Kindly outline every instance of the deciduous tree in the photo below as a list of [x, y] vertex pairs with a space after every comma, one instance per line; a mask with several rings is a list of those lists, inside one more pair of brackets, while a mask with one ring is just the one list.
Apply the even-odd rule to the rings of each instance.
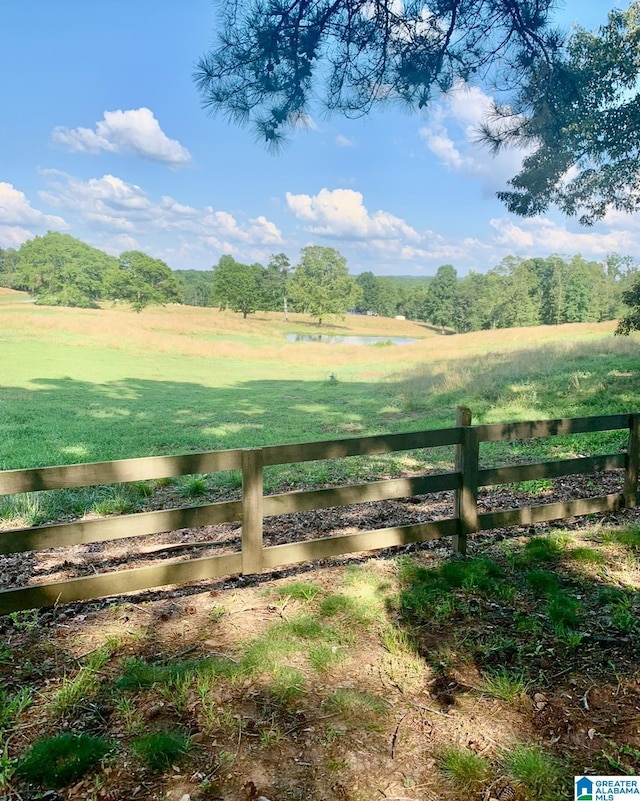
[[298, 308], [305, 311], [318, 320], [319, 325], [327, 315], [343, 315], [358, 302], [361, 291], [353, 277], [349, 275], [346, 261], [337, 250], [328, 247], [308, 246], [302, 249], [300, 261], [290, 285], [291, 296]]
[[222, 309], [229, 308], [234, 311], [242, 313], [244, 318], [258, 309], [264, 307], [264, 268], [259, 264], [248, 265], [238, 262], [230, 255], [222, 255], [214, 269], [212, 295], [212, 301]]
[[66, 234], [55, 232], [49, 232], [26, 242], [18, 250], [15, 288], [24, 289], [36, 297], [37, 302], [55, 305], [88, 307], [96, 306], [103, 293], [103, 282], [106, 274], [116, 263], [114, 258]]
[[635, 0], [626, 11], [616, 9], [610, 12], [607, 23], [592, 33], [579, 27], [569, 36], [565, 48], [556, 50], [551, 58], [535, 56], [524, 70], [525, 82], [511, 105], [496, 106], [494, 118], [485, 125], [484, 136], [497, 150], [505, 144], [524, 146], [531, 149], [520, 171], [510, 182], [512, 189], [498, 194], [511, 212], [526, 216], [542, 213], [553, 203], [565, 214], [579, 217], [581, 223], [588, 225], [601, 218], [611, 209], [632, 212], [640, 208], [640, 2]]
[[264, 292], [269, 309], [283, 309], [285, 322], [288, 320], [288, 287], [290, 276], [292, 269], [289, 259], [284, 253], [280, 253], [272, 255], [264, 275]]
[[453, 326], [455, 315], [454, 311], [457, 289], [457, 272], [451, 264], [439, 266], [435, 277], [428, 287], [425, 308], [426, 319], [430, 320], [433, 324], [440, 327], [443, 332], [446, 326]]
[[169, 302], [179, 302], [181, 298], [178, 282], [168, 266], [163, 261], [154, 258], [140, 251], [128, 251], [121, 254], [116, 265], [110, 270], [105, 278], [106, 296], [114, 299], [128, 301], [137, 313], [149, 305], [162, 305]]

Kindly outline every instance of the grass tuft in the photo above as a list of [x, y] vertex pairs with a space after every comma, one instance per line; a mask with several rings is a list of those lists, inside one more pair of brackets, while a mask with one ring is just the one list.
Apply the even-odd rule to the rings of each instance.
[[537, 746], [523, 745], [518, 745], [504, 757], [504, 763], [507, 770], [519, 784], [523, 785], [527, 793], [526, 797], [532, 801], [559, 801], [566, 796], [561, 795], [561, 771], [558, 762]]
[[525, 572], [524, 577], [526, 582], [534, 591], [537, 595], [554, 595], [560, 591], [560, 582], [556, 575], [550, 572], [541, 570], [532, 570]]
[[528, 682], [526, 681], [522, 672], [514, 672], [510, 671], [505, 668], [502, 668], [497, 671], [489, 674], [484, 677], [481, 688], [483, 693], [492, 697], [499, 698], [510, 703], [516, 700], [521, 700], [525, 697], [528, 686]]
[[569, 551], [568, 555], [571, 559], [582, 563], [596, 565], [603, 565], [606, 561], [605, 554], [593, 548], [587, 547], [579, 547]]
[[448, 562], [437, 568], [423, 568], [409, 562], [402, 565], [400, 579], [404, 586], [400, 596], [400, 609], [403, 616], [417, 623], [425, 623], [445, 620], [455, 614], [464, 614], [468, 608], [465, 600], [452, 592], [458, 588], [488, 596], [499, 594], [503, 573], [499, 565], [489, 559], [477, 558], [463, 561], [459, 560]]
[[521, 564], [529, 564], [548, 563], [555, 562], [562, 555], [564, 548], [564, 544], [562, 539], [551, 535], [550, 536], [532, 537], [526, 544], [520, 556], [520, 560]]
[[271, 695], [283, 704], [288, 704], [301, 698], [305, 692], [306, 686], [305, 678], [301, 671], [288, 666], [278, 666], [273, 673], [273, 678], [269, 688]]
[[132, 745], [133, 750], [143, 763], [151, 770], [157, 772], [164, 770], [176, 762], [190, 750], [190, 739], [180, 732], [171, 732], [159, 731], [134, 741]]
[[578, 628], [580, 621], [579, 615], [580, 605], [576, 599], [564, 593], [558, 593], [551, 600], [547, 608], [547, 613], [552, 622], [561, 627]]
[[602, 541], [606, 543], [612, 543], [621, 545], [631, 550], [640, 550], [640, 528], [631, 528], [618, 530], [614, 529], [603, 532]]
[[440, 769], [450, 780], [456, 788], [467, 793], [477, 793], [489, 779], [491, 775], [491, 767], [489, 762], [484, 758], [470, 751], [457, 748], [451, 748], [442, 752], [439, 756]]
[[302, 601], [309, 602], [315, 599], [322, 591], [321, 587], [310, 582], [294, 582], [279, 588], [276, 592], [276, 596], [283, 598], [289, 598]]
[[28, 782], [52, 788], [64, 787], [78, 780], [98, 764], [111, 749], [111, 745], [103, 739], [86, 734], [74, 735], [66, 733], [58, 736], [37, 741], [17, 763], [16, 772]]
[[31, 688], [27, 687], [21, 687], [16, 694], [11, 695], [4, 688], [0, 688], [0, 734], [6, 729], [10, 727], [18, 716], [31, 705], [33, 696]]
[[53, 701], [54, 710], [60, 714], [67, 714], [74, 710], [78, 704], [93, 696], [97, 691], [101, 681], [100, 671], [111, 658], [111, 649], [108, 645], [104, 645], [88, 655], [83, 665], [74, 678], [70, 679], [65, 678]]
[[327, 700], [326, 704], [329, 709], [339, 714], [347, 720], [351, 719], [363, 723], [367, 720], [377, 719], [388, 712], [388, 703], [380, 698], [371, 694], [347, 688], [337, 688]]
[[123, 673], [114, 685], [117, 690], [130, 690], [147, 689], [155, 685], [163, 685], [167, 687], [175, 687], [178, 681], [197, 679], [201, 676], [206, 676], [212, 678], [217, 676], [230, 678], [239, 672], [239, 666], [235, 661], [224, 657], [212, 657], [191, 662], [187, 661], [165, 664], [149, 663], [134, 656], [125, 662]]

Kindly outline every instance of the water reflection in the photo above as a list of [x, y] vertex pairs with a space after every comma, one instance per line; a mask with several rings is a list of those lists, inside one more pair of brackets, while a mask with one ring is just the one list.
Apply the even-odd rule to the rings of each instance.
[[317, 334], [287, 334], [286, 339], [290, 342], [321, 342], [327, 344], [377, 345], [394, 345], [409, 344], [419, 341], [415, 338], [405, 337], [363, 336], [349, 336]]

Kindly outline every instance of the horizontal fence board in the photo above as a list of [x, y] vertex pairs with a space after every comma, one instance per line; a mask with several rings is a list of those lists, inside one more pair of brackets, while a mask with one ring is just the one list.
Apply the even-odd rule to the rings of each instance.
[[12, 494], [35, 491], [128, 482], [236, 469], [241, 468], [241, 450], [216, 451], [168, 456], [158, 456], [103, 462], [85, 463], [61, 466], [2, 471], [0, 475], [0, 494]]
[[[154, 457], [0, 472], [0, 495], [143, 480], [244, 468], [244, 484], [251, 477], [256, 508], [261, 507], [254, 517], [254, 557], [249, 572], [328, 557], [387, 548], [449, 536], [460, 536], [461, 518], [455, 518], [359, 532], [262, 548], [257, 522], [268, 516], [461, 489], [463, 485], [472, 493], [480, 486], [625, 469], [625, 491], [615, 494], [483, 513], [474, 518], [470, 531], [527, 525], [577, 516], [618, 510], [638, 501], [636, 452], [559, 460], [478, 470], [464, 464], [452, 472], [316, 490], [284, 493], [263, 497], [261, 466], [376, 454], [485, 441], [497, 441], [629, 429], [637, 417], [629, 413], [603, 416], [484, 425], [257, 448]], [[0, 614], [33, 608], [215, 578], [245, 571], [242, 551], [194, 559], [165, 561], [155, 565], [109, 572], [70, 580], [0, 591]], [[242, 501], [233, 501], [0, 532], [0, 554], [34, 551], [153, 534], [247, 519]], [[248, 461], [256, 462], [252, 471], [248, 471]]]
[[577, 418], [573, 418], [481, 425], [473, 427], [477, 430], [479, 440], [487, 442], [574, 434], [595, 432], [629, 428], [630, 414], [617, 414], [604, 416]]
[[456, 489], [460, 483], [459, 473], [445, 473], [431, 476], [389, 480], [329, 489], [292, 492], [264, 497], [263, 507], [265, 516], [270, 516], [294, 512], [306, 511], [367, 502], [409, 497], [417, 495]]
[[497, 484], [510, 484], [528, 480], [544, 478], [556, 478], [570, 475], [587, 474], [624, 468], [626, 456], [624, 453], [611, 455], [587, 457], [517, 465], [509, 465], [503, 467], [479, 470], [478, 486], [489, 486]]
[[560, 502], [516, 509], [503, 510], [479, 514], [479, 531], [505, 527], [527, 525], [595, 513], [615, 511], [623, 508], [623, 496], [621, 492], [604, 496]]
[[0, 614], [82, 600], [89, 600], [97, 598], [170, 585], [188, 583], [220, 577], [241, 572], [241, 553], [232, 553], [177, 562], [168, 562], [158, 565], [112, 572], [58, 582], [46, 585], [37, 585], [0, 592]]
[[430, 540], [453, 535], [457, 529], [458, 522], [455, 518], [437, 521], [374, 530], [268, 547], [263, 550], [263, 568], [274, 568], [279, 566], [362, 551], [381, 549]]
[[326, 459], [332, 459], [358, 455], [369, 455], [421, 448], [435, 447], [458, 444], [461, 440], [461, 428], [450, 428], [427, 431], [422, 431], [398, 434], [385, 434], [365, 437], [286, 445], [268, 446], [263, 448], [263, 465], [287, 464]]
[[0, 532], [0, 554], [7, 554], [39, 550], [134, 537], [239, 520], [241, 516], [241, 502], [235, 501], [169, 510], [164, 510], [109, 517], [101, 519], [49, 525], [25, 529], [17, 529]]

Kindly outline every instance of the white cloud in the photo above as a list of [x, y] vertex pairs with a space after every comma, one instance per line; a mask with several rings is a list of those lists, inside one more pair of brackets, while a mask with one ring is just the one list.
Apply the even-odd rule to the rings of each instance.
[[248, 233], [250, 241], [265, 245], [268, 244], [281, 244], [283, 241], [281, 233], [275, 224], [262, 216], [250, 220], [251, 226]]
[[140, 224], [157, 225], [161, 218], [158, 212], [163, 211], [162, 204], [155, 206], [139, 186], [126, 182], [112, 175], [105, 175], [101, 178], [84, 181], [57, 171], [50, 170], [45, 172], [50, 182], [50, 190], [40, 192], [40, 197], [53, 206], [78, 213], [83, 220], [95, 228], [131, 232]]
[[354, 146], [354, 142], [350, 139], [342, 135], [337, 135], [335, 139], [336, 144], [341, 147], [349, 148]]
[[39, 210], [32, 207], [25, 194], [7, 182], [0, 182], [0, 245], [7, 247], [17, 247], [34, 236], [36, 232], [52, 229], [57, 230], [66, 230], [69, 226], [62, 217], [46, 214]]
[[331, 191], [323, 187], [317, 195], [313, 196], [303, 194], [297, 195], [286, 192], [287, 205], [297, 218], [307, 224], [307, 230], [313, 233], [331, 238], [358, 239], [387, 239], [419, 241], [421, 236], [403, 220], [385, 211], [368, 212], [363, 203], [362, 193], [348, 189], [336, 189]]
[[480, 181], [485, 195], [493, 196], [497, 190], [505, 188], [507, 180], [518, 173], [527, 154], [524, 149], [506, 148], [493, 157], [486, 147], [477, 142], [479, 126], [492, 111], [492, 99], [478, 88], [460, 83], [432, 109], [427, 124], [419, 129], [419, 135], [429, 149], [448, 169], [464, 178]]
[[126, 110], [105, 111], [103, 119], [96, 123], [95, 129], [80, 127], [72, 129], [62, 126], [57, 126], [52, 133], [53, 142], [67, 147], [71, 152], [90, 153], [108, 152], [112, 153], [137, 156], [141, 158], [174, 166], [183, 165], [191, 160], [191, 153], [175, 139], [170, 139], [162, 130], [152, 111], [144, 107], [138, 109]]
[[5, 182], [0, 182], [0, 225], [28, 224], [40, 228], [67, 228], [66, 222], [60, 217], [45, 214], [38, 210], [33, 208], [24, 193], [14, 188], [12, 184]]
[[254, 247], [282, 243], [282, 235], [275, 224], [262, 215], [246, 222], [239, 221], [227, 211], [217, 210], [210, 206], [200, 209], [180, 203], [172, 197], [164, 195], [156, 202], [139, 186], [112, 175], [107, 175], [85, 181], [55, 170], [43, 171], [49, 182], [49, 189], [40, 193], [40, 197], [51, 205], [76, 215], [80, 223], [87, 225], [100, 235], [111, 234], [113, 241], [134, 242], [149, 237], [155, 240], [160, 235], [165, 234], [175, 237], [186, 236], [201, 247], [229, 245], [233, 243]]
[[34, 234], [26, 229], [19, 226], [7, 226], [0, 224], [0, 247], [7, 248], [17, 248], [29, 239], [33, 238]]
[[[572, 230], [564, 224], [560, 225], [545, 217], [514, 221], [506, 217], [490, 219], [490, 224], [496, 233], [494, 240], [497, 245], [510, 248], [517, 255], [534, 255], [554, 253], [569, 254], [580, 253], [586, 257], [599, 258], [613, 252], [626, 253], [637, 252], [640, 242], [640, 233], [638, 226], [604, 230]], [[627, 222], [631, 224], [631, 219], [627, 216]]]
[[112, 235], [107, 238], [102, 248], [103, 250], [111, 255], [117, 256], [124, 251], [135, 250], [144, 250], [144, 248], [136, 238], [125, 234], [121, 234], [119, 235]]

